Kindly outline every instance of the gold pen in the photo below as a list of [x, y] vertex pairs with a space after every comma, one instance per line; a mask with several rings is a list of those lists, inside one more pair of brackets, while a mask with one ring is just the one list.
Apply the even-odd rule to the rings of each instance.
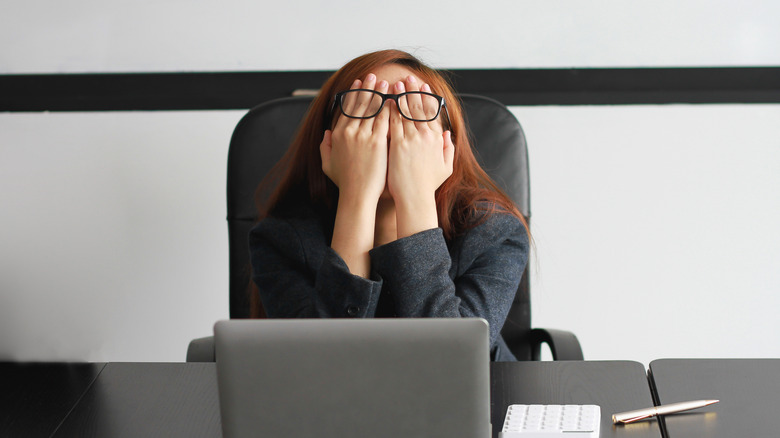
[[720, 402], [717, 400], [697, 400], [695, 401], [690, 401], [658, 406], [650, 408], [636, 410], [614, 414], [612, 417], [613, 423], [623, 423], [625, 424], [654, 416], [675, 413], [699, 408]]

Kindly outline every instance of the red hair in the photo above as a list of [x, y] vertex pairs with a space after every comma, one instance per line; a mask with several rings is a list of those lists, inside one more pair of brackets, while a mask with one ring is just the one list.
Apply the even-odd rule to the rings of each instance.
[[[426, 65], [410, 54], [397, 50], [383, 50], [361, 56], [349, 62], [327, 80], [312, 103], [288, 151], [260, 186], [258, 190], [259, 218], [281, 213], [283, 205], [296, 204], [304, 196], [317, 208], [334, 217], [338, 194], [337, 186], [323, 173], [319, 148], [336, 92], [348, 89], [355, 79], [361, 79], [383, 65], [398, 64], [410, 69], [419, 79], [430, 86], [433, 93], [444, 97], [451, 124], [455, 152], [452, 175], [435, 191], [439, 225], [448, 239], [463, 233], [497, 210], [502, 210], [517, 217], [528, 226], [511, 199], [496, 185], [479, 165], [473, 153], [468, 131], [464, 121], [462, 107], [449, 82], [442, 74]], [[276, 187], [265, 202], [260, 201], [262, 192], [271, 185]]]

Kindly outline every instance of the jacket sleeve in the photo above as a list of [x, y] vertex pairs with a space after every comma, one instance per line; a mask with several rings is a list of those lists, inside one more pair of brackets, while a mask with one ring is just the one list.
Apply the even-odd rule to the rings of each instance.
[[[496, 344], [515, 295], [528, 258], [528, 236], [521, 221], [510, 214], [498, 213], [490, 216], [481, 224], [471, 229], [462, 237], [451, 243], [454, 250], [449, 250], [441, 229], [427, 230], [373, 249], [371, 253], [372, 269], [384, 283], [384, 293], [391, 293], [397, 315], [403, 317], [482, 317], [490, 323], [491, 346]], [[456, 256], [458, 260], [451, 260], [450, 252]]]
[[268, 217], [251, 230], [249, 240], [252, 277], [259, 290], [260, 297], [267, 315], [272, 318], [313, 317], [374, 317], [382, 283], [352, 275], [342, 258], [329, 247], [322, 232], [310, 222], [293, 224], [288, 220]]

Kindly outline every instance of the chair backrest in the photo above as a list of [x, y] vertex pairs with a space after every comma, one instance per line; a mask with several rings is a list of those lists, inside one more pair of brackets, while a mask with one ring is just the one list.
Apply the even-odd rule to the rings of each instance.
[[[257, 220], [255, 191], [260, 182], [286, 151], [304, 115], [312, 101], [312, 97], [299, 96], [278, 99], [261, 104], [252, 109], [241, 119], [232, 136], [228, 157], [227, 190], [228, 230], [229, 234], [230, 318], [247, 318], [250, 314], [248, 287], [252, 275], [249, 263], [248, 233]], [[506, 106], [494, 100], [480, 96], [464, 94], [460, 96], [478, 160], [488, 174], [513, 200], [522, 214], [530, 221], [528, 158], [525, 137], [520, 124]], [[502, 332], [504, 339], [519, 360], [530, 360], [530, 303], [528, 269], [526, 269], [517, 294]]]

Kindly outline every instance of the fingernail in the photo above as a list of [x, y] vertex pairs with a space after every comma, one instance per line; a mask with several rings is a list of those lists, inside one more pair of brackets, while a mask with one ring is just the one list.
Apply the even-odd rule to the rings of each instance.
[[400, 81], [396, 83], [396, 88], [398, 91], [402, 91], [404, 90], [404, 86], [403, 82]]
[[416, 81], [414, 77], [410, 75], [411, 76], [408, 76], [407, 80], [411, 83], [415, 83]]
[[366, 78], [367, 81], [372, 81], [376, 78], [374, 74], [370, 73], [369, 73]]
[[388, 86], [388, 82], [384, 80], [382, 80], [381, 82], [380, 80], [379, 87], [382, 88], [387, 88]]
[[422, 85], [421, 89], [426, 92], [430, 92], [431, 90], [428, 84], [423, 84], [423, 87]]

